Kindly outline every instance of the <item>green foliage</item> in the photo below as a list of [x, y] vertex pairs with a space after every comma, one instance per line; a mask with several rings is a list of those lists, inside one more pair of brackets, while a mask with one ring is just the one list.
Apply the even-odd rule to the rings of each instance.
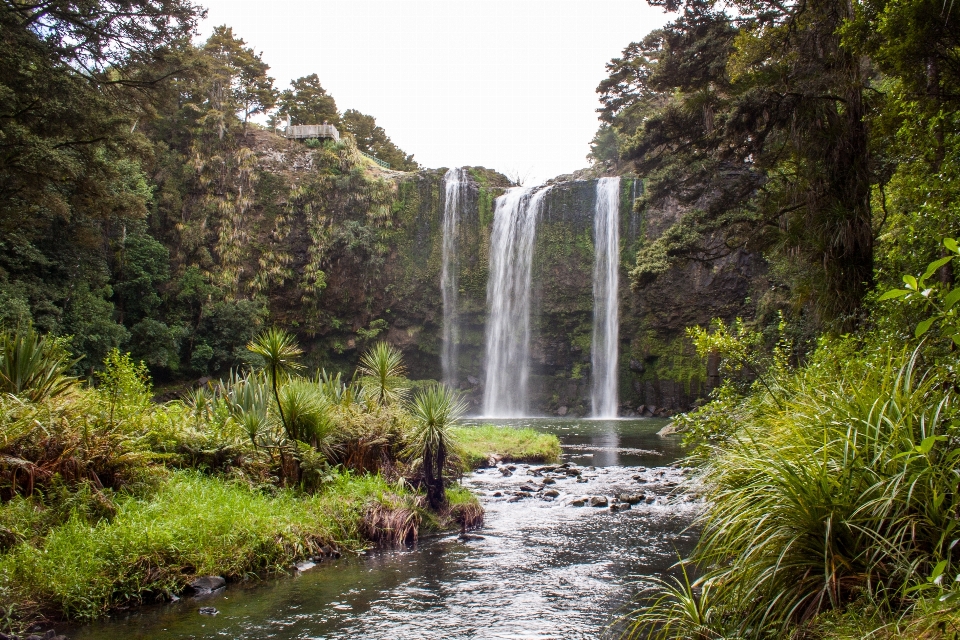
[[311, 74], [292, 81], [290, 89], [285, 90], [281, 93], [277, 102], [277, 115], [271, 116], [269, 125], [277, 126], [281, 120], [276, 116], [289, 116], [294, 125], [314, 125], [326, 122], [333, 125], [339, 125], [340, 116], [333, 96], [329, 95], [320, 83], [319, 77], [315, 74]]
[[920, 338], [927, 334], [932, 328], [937, 327], [942, 335], [951, 340], [956, 346], [960, 346], [960, 317], [957, 312], [957, 304], [960, 300], [960, 287], [944, 286], [944, 282], [930, 282], [939, 271], [952, 268], [954, 262], [960, 255], [960, 247], [954, 238], [944, 238], [943, 243], [948, 255], [930, 263], [924, 272], [918, 276], [904, 274], [903, 279], [906, 288], [890, 290], [880, 296], [879, 300], [900, 299], [909, 302], [918, 301], [923, 307], [923, 311], [930, 315], [918, 323], [915, 330], [915, 337]]
[[385, 342], [379, 342], [363, 354], [357, 371], [360, 377], [360, 382], [382, 407], [403, 399], [408, 391], [403, 375], [405, 370], [402, 360], [402, 354], [399, 350]]
[[448, 456], [457, 452], [458, 447], [452, 427], [468, 407], [457, 392], [442, 385], [436, 385], [418, 393], [414, 398], [410, 408], [414, 421], [414, 428], [408, 439], [407, 456], [421, 460], [427, 492], [427, 498], [432, 509], [437, 510], [445, 506], [446, 500], [443, 479], [443, 472]]
[[[953, 470], [960, 459], [956, 429], [957, 415], [948, 368], [920, 371], [917, 353], [902, 353], [884, 347], [852, 349], [850, 340], [823, 344], [808, 364], [794, 373], [780, 373], [777, 385], [782, 399], [778, 405], [768, 393], [721, 399], [724, 405], [686, 417], [706, 433], [711, 419], [725, 419], [730, 423], [701, 456], [701, 476], [707, 505], [698, 523], [703, 532], [692, 558], [702, 572], [698, 584], [709, 597], [712, 637], [727, 637], [731, 629], [740, 637], [765, 637], [788, 630], [830, 609], [842, 609], [858, 597], [867, 597], [889, 615], [895, 615], [926, 590], [944, 593], [935, 575], [955, 571], [949, 553], [957, 534]], [[662, 637], [689, 637], [691, 616], [676, 609], [678, 598], [667, 594], [642, 616], [639, 622], [677, 618], [674, 629]]]
[[75, 516], [35, 542], [22, 543], [0, 558], [0, 585], [20, 601], [44, 602], [71, 619], [92, 619], [121, 603], [138, 602], [149, 593], [179, 592], [193, 575], [222, 575], [230, 579], [241, 579], [255, 572], [282, 572], [293, 560], [320, 553], [322, 545], [343, 545], [353, 550], [366, 546], [361, 534], [364, 505], [370, 500], [380, 500], [404, 490], [391, 486], [378, 476], [357, 477], [335, 472], [325, 491], [308, 498], [284, 490], [271, 496], [239, 483], [229, 483], [188, 472], [176, 472], [148, 499], [127, 498], [121, 501], [112, 520], [89, 523]]
[[[214, 62], [211, 69], [211, 77], [213, 86], [211, 108], [241, 115], [245, 126], [250, 116], [265, 112], [272, 108], [276, 102], [276, 91], [273, 86], [273, 78], [267, 76], [268, 66], [252, 48], [246, 47], [243, 40], [234, 36], [232, 28], [222, 25], [215, 28], [203, 49], [212, 55]], [[215, 116], [212, 110], [207, 116]], [[217, 117], [223, 122], [223, 114]]]
[[765, 336], [761, 332], [747, 327], [741, 318], [736, 318], [729, 328], [721, 319], [715, 319], [710, 330], [699, 327], [688, 328], [687, 334], [692, 340], [701, 358], [713, 355], [720, 357], [720, 374], [728, 384], [735, 385], [744, 393], [754, 381], [763, 387], [775, 401], [779, 401], [776, 389], [777, 381], [783, 377], [789, 369], [792, 352], [791, 346], [784, 336], [785, 322], [781, 316], [777, 328], [778, 338], [772, 348], [765, 349]]
[[5, 331], [0, 332], [0, 392], [20, 396], [32, 402], [37, 402], [60, 395], [69, 391], [75, 386], [76, 379], [66, 374], [75, 362], [71, 360], [63, 342], [52, 338], [39, 336], [32, 327], [11, 332]]

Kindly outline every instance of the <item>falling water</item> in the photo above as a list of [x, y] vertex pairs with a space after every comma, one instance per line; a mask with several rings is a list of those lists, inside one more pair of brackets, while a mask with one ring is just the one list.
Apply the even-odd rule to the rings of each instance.
[[534, 193], [531, 188], [513, 188], [497, 199], [490, 248], [490, 267], [487, 294], [489, 312], [486, 340], [486, 367], [484, 416], [521, 417], [525, 415], [527, 406], [527, 386], [530, 364], [530, 299], [532, 258], [537, 215], [547, 188]]
[[618, 312], [619, 228], [619, 212], [620, 178], [600, 178], [597, 184], [594, 222], [595, 232], [595, 260], [593, 276], [594, 311], [592, 342], [592, 412], [594, 417], [607, 418], [617, 418], [617, 375], [619, 324]]
[[459, 228], [459, 221], [468, 183], [468, 174], [464, 168], [448, 169], [444, 177], [445, 187], [445, 202], [443, 218], [441, 285], [443, 312], [443, 337], [441, 363], [444, 383], [454, 389], [457, 384], [458, 342], [459, 338], [458, 315], [458, 277], [457, 243]]

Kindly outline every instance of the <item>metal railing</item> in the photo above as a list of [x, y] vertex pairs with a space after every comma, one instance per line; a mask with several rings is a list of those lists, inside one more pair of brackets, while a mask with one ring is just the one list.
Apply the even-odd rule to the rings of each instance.
[[361, 151], [359, 152], [365, 157], [372, 160], [382, 167], [389, 169], [391, 168], [389, 163], [378, 158], [365, 152]]

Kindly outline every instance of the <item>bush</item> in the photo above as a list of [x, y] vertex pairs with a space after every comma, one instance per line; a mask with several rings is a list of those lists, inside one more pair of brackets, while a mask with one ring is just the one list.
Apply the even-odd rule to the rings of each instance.
[[[755, 394], [740, 403], [730, 438], [708, 446], [701, 475], [707, 506], [698, 523], [703, 532], [692, 559], [704, 572], [698, 583], [701, 596], [709, 592], [713, 636], [702, 636], [702, 622], [691, 618], [663, 637], [728, 637], [730, 619], [741, 637], [767, 637], [865, 597], [890, 613], [909, 608], [921, 591], [943, 593], [933, 577], [956, 574], [960, 567], [950, 551], [958, 536], [957, 515], [960, 504], [955, 471], [960, 463], [960, 428], [949, 370], [936, 368], [921, 373], [916, 353], [866, 352], [839, 365], [829, 344], [812, 361], [777, 388], [786, 395], [779, 404]], [[638, 626], [650, 624], [673, 599], [660, 602], [639, 617]]]

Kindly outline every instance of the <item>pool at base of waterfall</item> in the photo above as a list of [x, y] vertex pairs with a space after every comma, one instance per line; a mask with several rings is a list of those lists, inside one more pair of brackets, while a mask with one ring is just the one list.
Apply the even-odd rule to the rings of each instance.
[[[143, 607], [108, 620], [76, 628], [67, 633], [73, 640], [189, 638], [282, 639], [548, 639], [616, 637], [639, 591], [650, 586], [651, 577], [662, 576], [695, 544], [696, 533], [688, 529], [701, 503], [687, 481], [690, 472], [677, 464], [683, 454], [676, 438], [656, 435], [667, 420], [595, 420], [534, 418], [510, 420], [473, 420], [465, 422], [530, 427], [559, 435], [564, 453], [560, 464], [511, 464], [470, 473], [462, 482], [478, 495], [486, 510], [485, 526], [463, 539], [455, 533], [422, 539], [415, 549], [380, 551], [324, 563], [296, 575], [248, 585], [233, 584], [204, 600], [185, 598], [170, 604]], [[217, 616], [199, 615], [199, 607], [215, 607]]]

